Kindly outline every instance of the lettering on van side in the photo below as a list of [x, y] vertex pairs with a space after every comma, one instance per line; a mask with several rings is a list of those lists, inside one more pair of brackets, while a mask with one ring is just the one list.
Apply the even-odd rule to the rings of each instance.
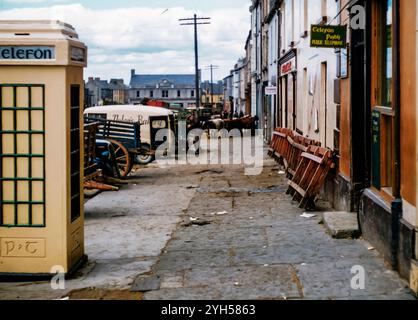
[[150, 123], [149, 119], [145, 120], [144, 119], [143, 115], [138, 115], [138, 119], [135, 121], [133, 117], [125, 118], [125, 115], [122, 115], [120, 116], [116, 114], [114, 115], [113, 116], [113, 121], [118, 121], [131, 122], [131, 123], [135, 122], [139, 122], [141, 126], [142, 125], [149, 125]]

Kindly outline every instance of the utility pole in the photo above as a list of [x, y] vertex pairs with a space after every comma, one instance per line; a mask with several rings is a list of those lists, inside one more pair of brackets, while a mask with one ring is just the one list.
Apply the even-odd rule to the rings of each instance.
[[211, 64], [211, 65], [206, 67], [206, 70], [210, 70], [211, 72], [211, 100], [212, 108], [214, 105], [214, 93], [213, 76], [213, 70], [219, 69], [219, 66], [216, 66]]
[[[193, 18], [178, 19], [180, 20], [178, 21], [187, 21], [183, 23], [180, 24], [185, 26], [192, 25], [194, 26], [194, 36], [195, 58], [195, 84], [196, 90], [195, 94], [196, 98], [196, 109], [199, 110], [200, 106], [200, 87], [199, 70], [198, 49], [198, 36], [197, 34], [198, 30], [197, 26], [200, 25], [211, 24], [208, 20], [212, 19], [207, 17], [203, 18], [197, 18], [196, 14], [195, 13]], [[202, 20], [207, 22], [200, 22], [198, 21], [203, 21]]]

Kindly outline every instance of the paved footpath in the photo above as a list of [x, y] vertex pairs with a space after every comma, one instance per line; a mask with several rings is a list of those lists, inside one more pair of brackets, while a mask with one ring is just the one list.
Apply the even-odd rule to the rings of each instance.
[[[300, 217], [303, 212], [285, 193], [287, 184], [284, 176], [278, 174], [279, 168], [272, 160], [266, 160], [262, 175], [252, 177], [244, 175], [241, 167], [212, 167], [207, 171], [200, 174], [199, 186], [188, 207], [182, 223], [172, 237], [153, 269], [153, 274], [161, 278], [161, 289], [144, 294], [146, 299], [413, 299], [405, 283], [393, 272], [387, 268], [377, 252], [369, 250], [370, 244], [361, 240], [334, 240], [326, 233], [321, 221], [321, 214], [311, 219]], [[351, 289], [352, 267], [360, 264], [366, 271], [366, 287], [363, 291]]]
[[[80, 299], [414, 299], [404, 282], [393, 272], [388, 269], [376, 251], [369, 251], [370, 244], [361, 240], [335, 240], [327, 235], [321, 222], [321, 213], [311, 219], [300, 217], [303, 212], [286, 194], [286, 181], [284, 176], [279, 174], [279, 168], [272, 160], [266, 160], [263, 173], [257, 176], [246, 176], [241, 166], [187, 166], [163, 168], [154, 165], [133, 174], [129, 184], [118, 192], [102, 193], [86, 203], [86, 250], [90, 261], [71, 279], [67, 280], [65, 290], [52, 290], [49, 282], [27, 283], [0, 283], [0, 299], [57, 299], [61, 298]], [[130, 292], [135, 280], [140, 275], [159, 276], [161, 288], [143, 294]], [[362, 265], [366, 271], [366, 289], [354, 291], [351, 286], [351, 267]]]

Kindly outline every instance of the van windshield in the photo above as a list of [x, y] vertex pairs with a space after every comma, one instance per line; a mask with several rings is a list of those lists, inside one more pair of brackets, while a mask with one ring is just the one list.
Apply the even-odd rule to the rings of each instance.
[[98, 119], [102, 119], [107, 120], [107, 114], [86, 114], [85, 117], [89, 118]]

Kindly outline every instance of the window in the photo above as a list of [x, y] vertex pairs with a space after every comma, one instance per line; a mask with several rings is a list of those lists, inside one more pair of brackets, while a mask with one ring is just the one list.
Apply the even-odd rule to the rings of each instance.
[[82, 180], [80, 174], [81, 153], [80, 142], [80, 135], [82, 131], [80, 131], [80, 118], [81, 114], [80, 103], [80, 85], [72, 85], [70, 89], [70, 121], [71, 125], [70, 132], [70, 168], [71, 182], [70, 187], [71, 193], [70, 197], [71, 201], [71, 220], [72, 222], [76, 220], [80, 217], [81, 207]]
[[136, 93], [137, 98], [141, 97], [140, 96], [140, 92], [139, 89]]
[[[46, 203], [45, 158], [45, 87], [41, 85], [0, 84], [0, 119], [11, 119], [7, 121], [0, 121], [0, 227], [17, 227], [36, 228], [45, 227], [46, 223], [45, 216]], [[71, 108], [71, 116], [79, 111]], [[74, 157], [80, 156], [77, 153]]]
[[87, 118], [97, 119], [101, 119], [106, 120], [107, 118], [107, 114], [102, 114], [98, 113], [96, 114], [87, 114]]
[[180, 98], [181, 96], [181, 92], [179, 89], [177, 92], [177, 97]]
[[153, 98], [154, 96], [154, 91], [152, 90], [150, 90], [150, 97]]
[[167, 124], [165, 120], [156, 120], [152, 121], [152, 128], [157, 129], [163, 129], [167, 127]]
[[372, 180], [373, 186], [390, 194], [392, 194], [394, 167], [394, 151], [393, 130], [394, 112], [392, 100], [393, 94], [393, 81], [392, 77], [393, 59], [392, 51], [393, 45], [392, 33], [393, 9], [393, 0], [375, 1], [376, 8], [374, 18], [376, 22], [374, 25], [374, 37], [373, 44], [376, 48], [374, 56], [376, 63], [375, 70], [373, 74], [374, 82], [374, 91], [372, 117]]
[[309, 8], [308, 4], [308, 0], [302, 0], [304, 1], [303, 6], [303, 30], [301, 30], [305, 33], [308, 32], [309, 27], [308, 16], [308, 8]]
[[285, 28], [286, 35], [285, 33], [286, 39], [286, 48], [292, 46], [294, 42], [294, 5], [293, 1], [287, 0], [285, 3], [285, 15], [284, 19], [285, 21], [284, 26], [285, 24]]
[[381, 73], [380, 78], [382, 82], [380, 104], [391, 108], [392, 96], [392, 29], [392, 15], [393, 11], [392, 4], [392, 0], [387, 0], [381, 7], [382, 12], [381, 13], [380, 39], [379, 40], [381, 59], [381, 67], [380, 71]]
[[327, 0], [321, 0], [321, 13], [322, 17], [326, 17], [327, 15]]
[[168, 90], [163, 90], [162, 93], [162, 97], [164, 98], [168, 98]]
[[194, 97], [195, 95], [195, 91], [193, 89], [191, 92], [191, 97]]

